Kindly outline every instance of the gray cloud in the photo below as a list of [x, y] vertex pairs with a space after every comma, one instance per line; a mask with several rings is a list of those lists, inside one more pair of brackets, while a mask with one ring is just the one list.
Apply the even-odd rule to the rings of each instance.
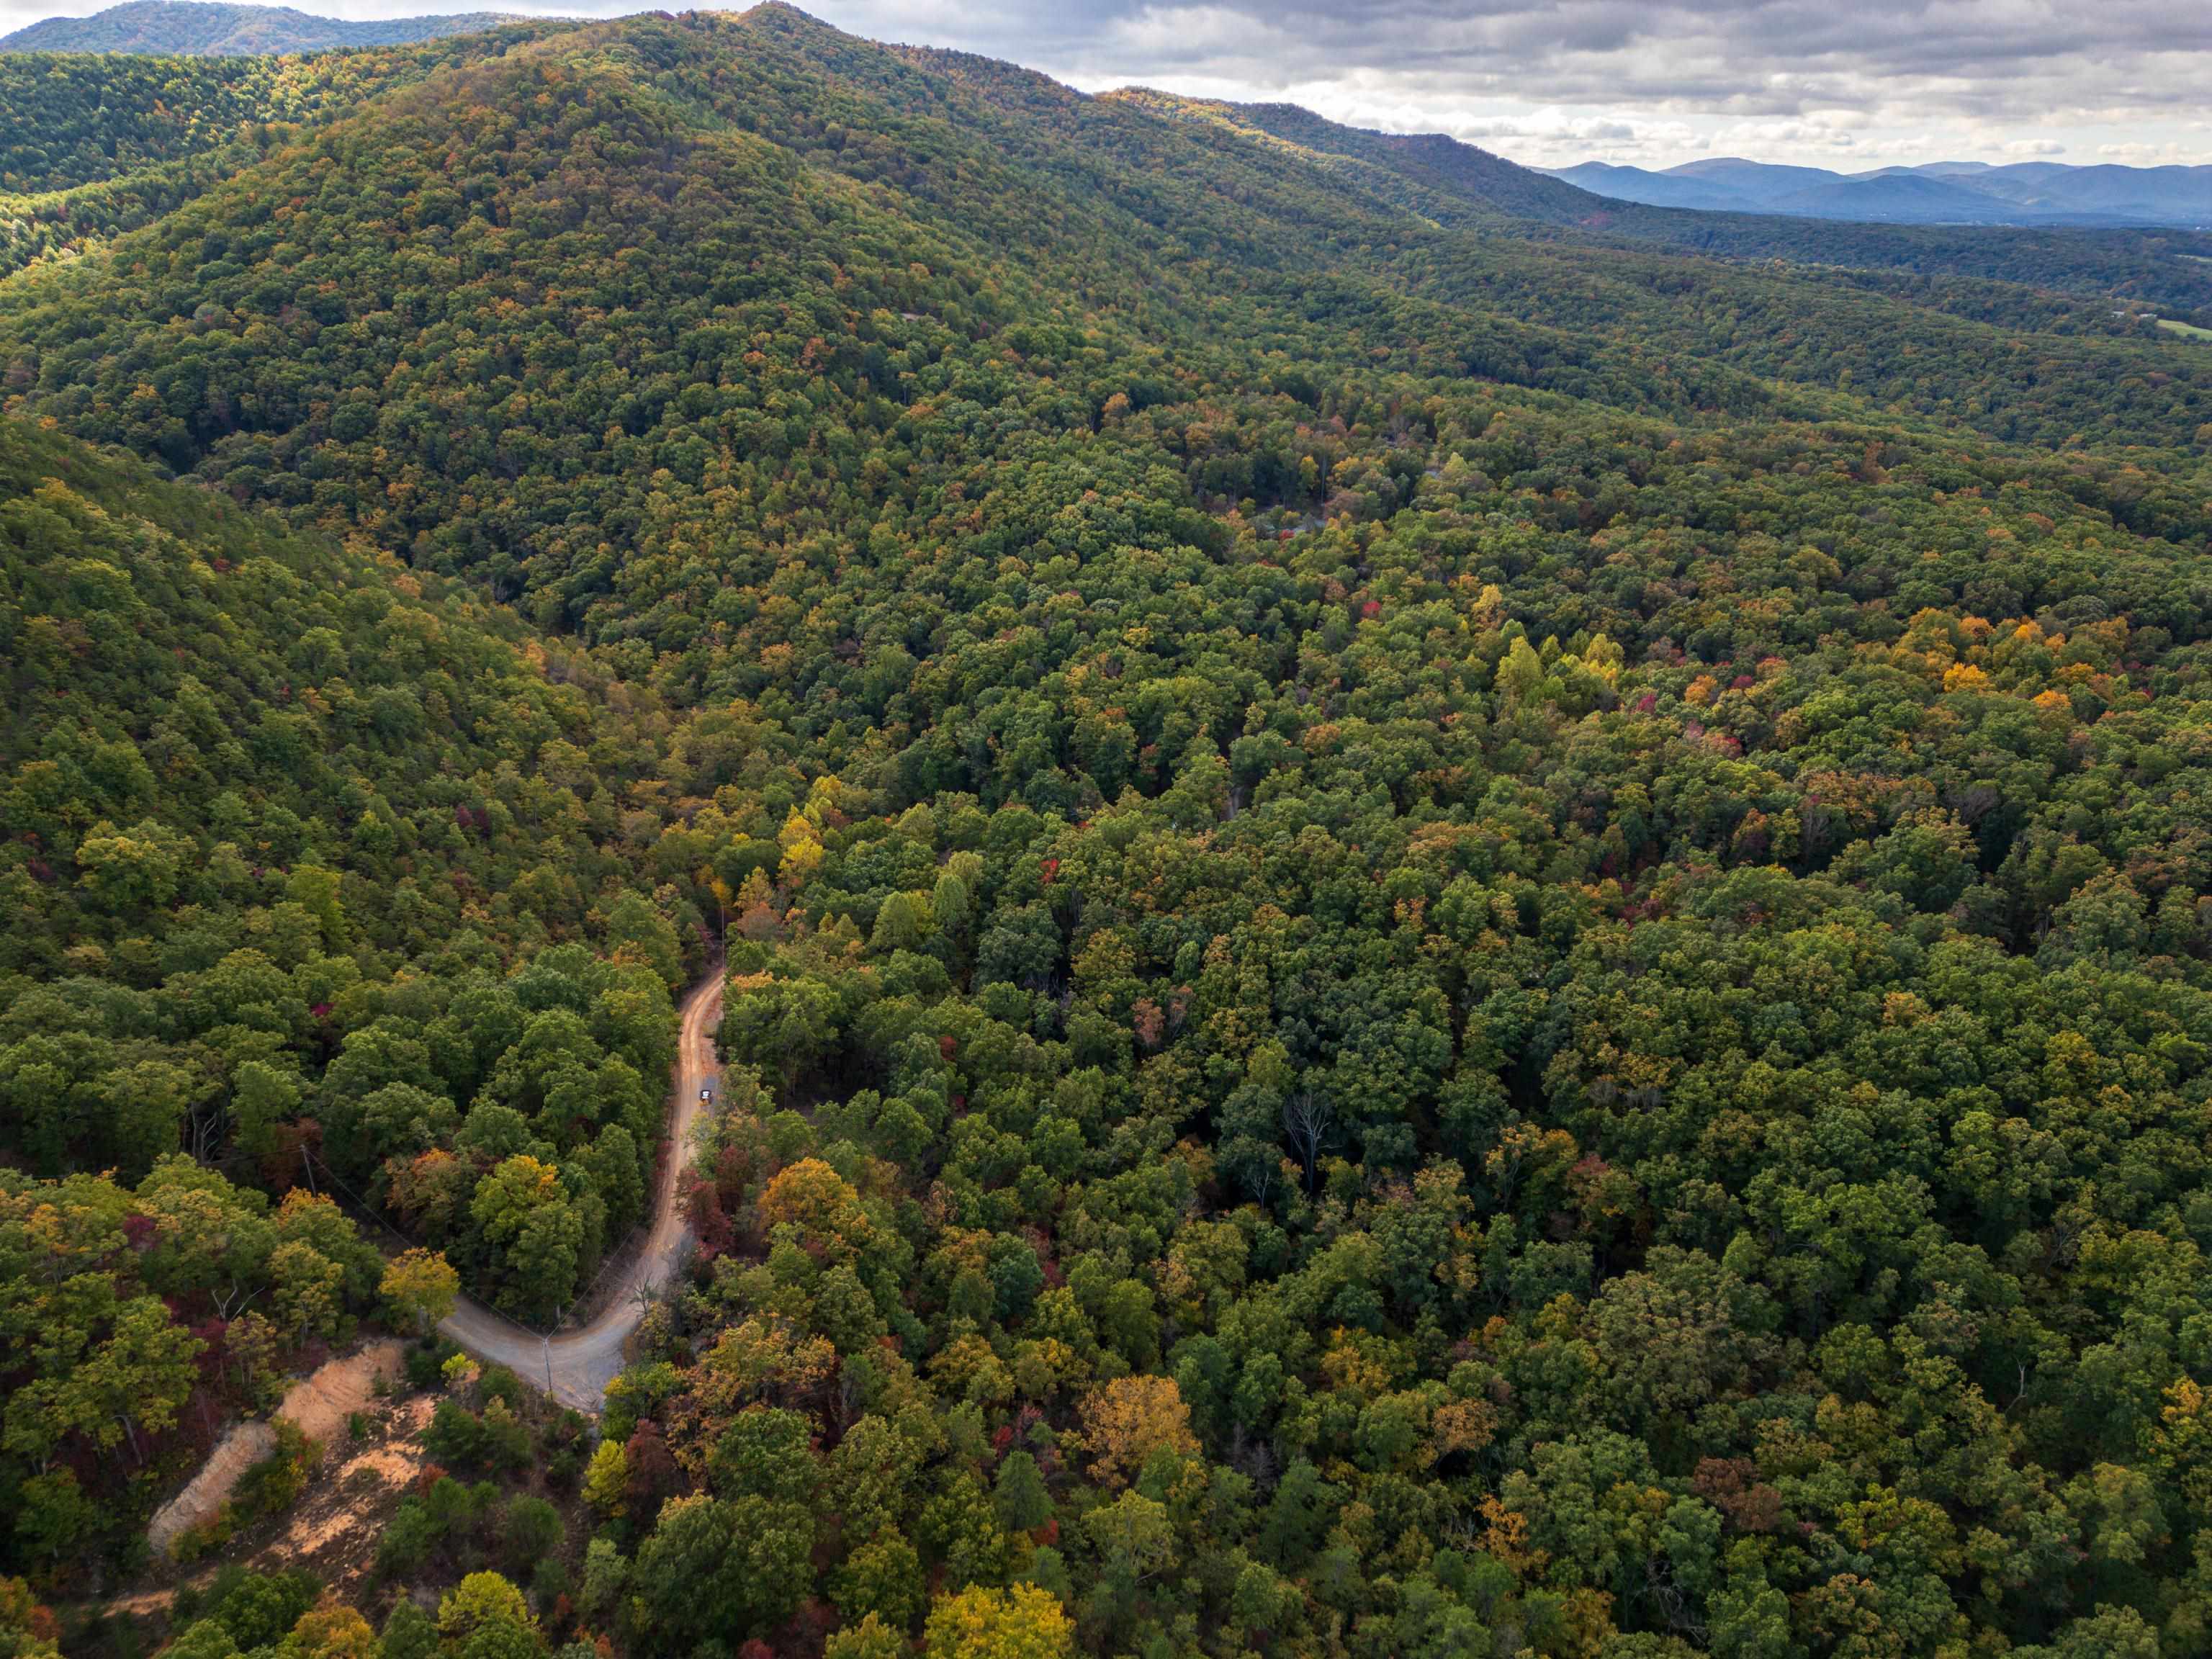
[[983, 0], [826, 0], [830, 19], [869, 35], [952, 45], [1017, 59], [1094, 87], [1135, 81], [1243, 97], [1288, 97], [1401, 131], [1435, 125], [1462, 135], [1567, 140], [1626, 154], [1657, 144], [1694, 153], [1733, 133], [1765, 144], [1764, 154], [1855, 151], [1874, 164], [1927, 146], [2002, 161], [2059, 150], [2084, 161], [2118, 145], [2160, 159], [2212, 160], [2205, 88], [2212, 62], [2212, 5], [2153, 0], [1079, 0], [1044, 6], [985, 3]]

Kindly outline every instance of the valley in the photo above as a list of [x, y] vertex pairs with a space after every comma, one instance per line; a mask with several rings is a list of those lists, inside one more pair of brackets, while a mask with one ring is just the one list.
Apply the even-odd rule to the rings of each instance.
[[[1371, 132], [1283, 104], [1074, 87], [978, 54], [874, 42], [773, 3], [744, 12], [540, 21], [286, 57], [0, 52], [0, 1652], [232, 1659], [1434, 1656], [2080, 1659], [2201, 1653], [2212, 1615], [2212, 240], [2179, 228], [1891, 224], [1610, 201], [1455, 140]], [[302, 1429], [283, 1402], [316, 1376], [368, 1389]]]

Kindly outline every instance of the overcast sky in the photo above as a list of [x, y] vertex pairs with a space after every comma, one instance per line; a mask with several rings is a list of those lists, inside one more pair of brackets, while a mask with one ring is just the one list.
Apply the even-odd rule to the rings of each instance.
[[[806, 8], [842, 27], [874, 38], [960, 47], [1015, 60], [1092, 90], [1134, 82], [1229, 99], [1294, 100], [1334, 118], [1394, 131], [1442, 131], [1532, 165], [1559, 166], [1589, 158], [1659, 167], [1725, 154], [1850, 169], [1945, 160], [2212, 163], [2212, 0], [813, 0]], [[355, 18], [467, 9], [465, 0], [295, 0], [305, 9]], [[603, 1], [477, 0], [502, 9], [613, 15], [637, 6]], [[99, 9], [98, 1], [0, 0], [0, 13], [15, 19]]]

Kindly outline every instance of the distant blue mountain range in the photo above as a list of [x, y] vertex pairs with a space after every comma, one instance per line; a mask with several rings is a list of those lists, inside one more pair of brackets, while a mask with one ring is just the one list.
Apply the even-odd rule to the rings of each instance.
[[1863, 222], [2005, 225], [2154, 225], [2212, 228], [2212, 166], [2140, 167], [2033, 162], [1998, 166], [1971, 162], [1945, 162], [1851, 173], [1727, 158], [1697, 161], [1662, 172], [1593, 161], [1545, 172], [1601, 196], [1656, 206], [1789, 215]]

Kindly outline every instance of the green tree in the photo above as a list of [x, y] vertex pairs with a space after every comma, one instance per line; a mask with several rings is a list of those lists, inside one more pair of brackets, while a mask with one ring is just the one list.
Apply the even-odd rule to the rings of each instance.
[[499, 1264], [501, 1303], [541, 1321], [553, 1316], [573, 1291], [584, 1240], [584, 1220], [553, 1167], [524, 1153], [505, 1158], [478, 1184], [471, 1203], [471, 1216]]
[[1029, 1452], [1017, 1449], [1007, 1453], [994, 1479], [993, 1504], [1001, 1524], [1011, 1532], [1026, 1532], [1042, 1526], [1053, 1516], [1053, 1503], [1034, 1457]]
[[754, 1498], [726, 1501], [696, 1495], [673, 1500], [663, 1507], [656, 1528], [639, 1550], [630, 1582], [647, 1626], [656, 1642], [689, 1646], [708, 1639], [739, 1643], [775, 1629], [795, 1608], [811, 1581], [812, 1527], [804, 1510]]
[[436, 1628], [445, 1650], [474, 1659], [513, 1659], [540, 1650], [537, 1626], [521, 1591], [498, 1572], [471, 1572], [440, 1601]]

